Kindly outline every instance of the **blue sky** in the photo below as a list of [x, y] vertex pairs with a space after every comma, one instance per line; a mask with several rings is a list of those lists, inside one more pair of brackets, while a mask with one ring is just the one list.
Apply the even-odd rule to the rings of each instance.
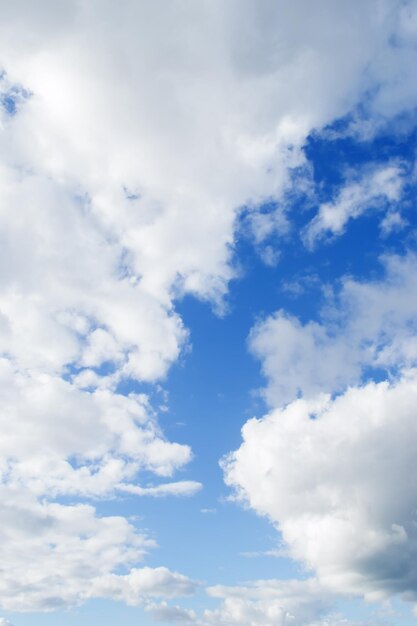
[[417, 221], [415, 216], [417, 127], [417, 2], [410, 0], [317, 1], [278, 2], [249, 0], [182, 2], [63, 2], [19, 0], [3, 7], [0, 28], [0, 405], [0, 626], [151, 624], [215, 626], [412, 626], [417, 610], [415, 447], [417, 443]]

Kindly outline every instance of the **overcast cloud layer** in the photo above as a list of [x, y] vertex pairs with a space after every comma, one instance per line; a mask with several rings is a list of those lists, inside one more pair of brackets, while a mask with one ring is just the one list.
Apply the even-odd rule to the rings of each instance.
[[[417, 587], [413, 454], [417, 440], [415, 425], [417, 349], [415, 255], [385, 257], [385, 278], [369, 282], [347, 277], [328, 294], [320, 319], [304, 323], [281, 309], [254, 325], [248, 341], [267, 378], [266, 396], [272, 413], [244, 425], [242, 446], [224, 462], [226, 480], [244, 501], [278, 527], [291, 555], [315, 573], [310, 581], [264, 581], [208, 590], [222, 605], [199, 616], [165, 600], [194, 593], [198, 584], [178, 571], [139, 564], [156, 542], [124, 517], [98, 515], [95, 500], [129, 493], [138, 496], [192, 496], [202, 487], [197, 480], [179, 480], [174, 474], [193, 458], [190, 445], [168, 441], [158, 423], [158, 408], [139, 384], [155, 385], [167, 378], [171, 365], [185, 358], [193, 339], [174, 306], [185, 293], [209, 302], [216, 313], [225, 313], [229, 281], [241, 271], [234, 255], [242, 209], [249, 210], [253, 239], [266, 263], [275, 264], [279, 251], [262, 246], [267, 234], [281, 230], [291, 234], [292, 210], [283, 200], [292, 189], [294, 171], [309, 171], [304, 147], [308, 136], [341, 117], [366, 108], [367, 124], [351, 126], [357, 137], [370, 136], [399, 116], [410, 114], [417, 104], [417, 3], [391, 0], [332, 0], [283, 2], [248, 0], [183, 1], [0, 1], [0, 345], [0, 607], [12, 611], [55, 610], [100, 597], [146, 607], [157, 619], [244, 626], [324, 625], [335, 594], [348, 592], [378, 599], [398, 593], [414, 601]], [[410, 168], [396, 160], [352, 174], [330, 202], [322, 203], [301, 234], [302, 245], [312, 249], [342, 235], [351, 222], [372, 211], [381, 215], [381, 235], [402, 227], [403, 219], [397, 208]], [[393, 381], [365, 384], [368, 368], [388, 371]], [[259, 207], [273, 198], [277, 211], [266, 216]], [[121, 393], [127, 381], [135, 391]]]

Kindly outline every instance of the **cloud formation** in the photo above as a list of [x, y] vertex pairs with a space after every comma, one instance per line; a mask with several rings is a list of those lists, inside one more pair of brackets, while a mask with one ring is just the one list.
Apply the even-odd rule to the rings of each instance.
[[[78, 605], [90, 598], [104, 598], [122, 600], [133, 605], [143, 605], [157, 597], [173, 597], [191, 594], [195, 588], [195, 583], [183, 576], [164, 568], [132, 568], [132, 564], [141, 561], [148, 550], [155, 546], [155, 542], [138, 530], [124, 518], [119, 516], [100, 517], [93, 506], [85, 504], [66, 505], [47, 501], [40, 502], [29, 493], [3, 486], [0, 489], [1, 498], [0, 513], [1, 524], [0, 537], [0, 595], [2, 607], [10, 611], [50, 611]], [[115, 570], [126, 572], [115, 574]]]
[[272, 624], [279, 626], [285, 626], [290, 623], [299, 626], [315, 623], [319, 626], [326, 623], [321, 621], [320, 616], [329, 612], [331, 604], [331, 598], [328, 593], [321, 588], [315, 580], [265, 580], [255, 581], [245, 585], [233, 587], [228, 587], [219, 585], [208, 589], [209, 595], [222, 600], [221, 608], [211, 611], [207, 610], [204, 615], [203, 623], [209, 625], [268, 626]]
[[360, 281], [350, 278], [343, 279], [340, 292], [328, 293], [320, 321], [302, 322], [280, 311], [261, 322], [251, 332], [250, 347], [260, 360], [267, 379], [266, 397], [273, 410], [263, 418], [249, 420], [242, 429], [243, 444], [223, 461], [225, 479], [239, 498], [260, 514], [268, 517], [279, 531], [290, 556], [315, 573], [321, 585], [338, 594], [355, 594], [370, 600], [382, 600], [396, 595], [416, 603], [417, 571], [414, 566], [416, 545], [415, 521], [414, 448], [417, 442], [415, 405], [417, 390], [416, 314], [415, 255], [410, 252], [403, 257], [393, 255], [384, 257], [385, 275], [378, 281]]
[[261, 360], [263, 372], [267, 379], [266, 397], [271, 406], [279, 406], [300, 396], [311, 397], [320, 392], [341, 392], [349, 385], [360, 381], [366, 371], [383, 371], [388, 376], [396, 373], [399, 367], [412, 367], [417, 361], [416, 325], [417, 303], [415, 296], [417, 287], [415, 270], [416, 256], [411, 252], [403, 256], [388, 255], [382, 259], [386, 275], [379, 281], [360, 281], [350, 277], [343, 278], [339, 289], [326, 295], [322, 309], [321, 320], [304, 323], [283, 311], [279, 311], [260, 322], [252, 329], [248, 343], [253, 354]]
[[[98, 498], [124, 492], [140, 495], [192, 494], [200, 487], [194, 480], [142, 486], [141, 471], [169, 478], [192, 458], [190, 447], [166, 441], [147, 397], [142, 393], [121, 394], [122, 385], [153, 383], [164, 378], [186, 349], [189, 335], [175, 309], [175, 299], [189, 292], [221, 308], [229, 280], [234, 276], [233, 255], [237, 217], [244, 204], [251, 209], [270, 199], [278, 200], [291, 183], [291, 169], [305, 164], [304, 145], [309, 133], [348, 113], [366, 94], [374, 93], [368, 104], [373, 115], [386, 119], [415, 107], [417, 91], [411, 72], [416, 60], [416, 4], [384, 0], [320, 1], [312, 12], [310, 2], [204, 1], [197, 4], [126, 1], [123, 5], [95, 0], [63, 2], [17, 0], [2, 7], [0, 54], [3, 71], [0, 78], [0, 393], [2, 522], [1, 605], [14, 610], [48, 610], [79, 603], [94, 593], [140, 604], [142, 597], [191, 591], [192, 585], [178, 573], [134, 567], [148, 541], [121, 517], [100, 517], [91, 505], [62, 503], [59, 498]], [[272, 264], [277, 259], [272, 251], [263, 257]], [[316, 330], [308, 342], [314, 355]]]
[[[164, 621], [195, 626], [287, 626], [370, 626], [371, 625], [349, 620], [334, 610], [334, 595], [320, 585], [315, 578], [300, 580], [285, 580], [275, 579], [251, 581], [234, 586], [217, 585], [206, 589], [208, 596], [219, 601], [218, 608], [206, 610], [199, 614], [194, 611], [165, 603], [148, 607], [156, 621]], [[371, 622], [373, 626], [377, 626], [378, 620]]]
[[[17, 488], [21, 486], [30, 490], [38, 496], [78, 495], [91, 497], [110, 495], [117, 489], [128, 489], [130, 483], [141, 470], [148, 470], [161, 477], [167, 477], [190, 460], [191, 452], [188, 446], [168, 442], [162, 436], [145, 396], [132, 393], [128, 397], [101, 389], [87, 394], [59, 377], [23, 374], [13, 368], [9, 360], [3, 358], [0, 362], [0, 383], [2, 410], [0, 421], [2, 427], [0, 474], [3, 483]], [[173, 491], [181, 489], [181, 482], [174, 487], [159, 486], [159, 490]], [[185, 482], [186, 491], [191, 487]]]
[[417, 541], [415, 504], [417, 496], [414, 478], [415, 448], [417, 441], [416, 416], [417, 372], [410, 369], [398, 381], [373, 383], [351, 388], [333, 400], [324, 394], [310, 400], [298, 399], [281, 409], [276, 409], [262, 419], [248, 421], [243, 428], [243, 444], [224, 461], [226, 482], [235, 489], [237, 494], [259, 513], [268, 516], [279, 529], [292, 557], [301, 561], [316, 573], [321, 583], [338, 593], [356, 593], [370, 599], [379, 599], [397, 594], [415, 602], [417, 585], [416, 552]]

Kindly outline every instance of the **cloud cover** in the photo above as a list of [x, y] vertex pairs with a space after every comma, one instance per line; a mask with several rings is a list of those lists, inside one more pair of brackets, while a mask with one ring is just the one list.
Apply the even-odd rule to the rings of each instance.
[[[163, 378], [186, 347], [188, 334], [174, 306], [175, 297], [189, 292], [220, 307], [234, 270], [232, 256], [237, 214], [244, 204], [254, 207], [270, 197], [278, 199], [290, 183], [289, 170], [304, 163], [302, 148], [308, 134], [350, 111], [370, 90], [375, 94], [369, 105], [375, 117], [393, 116], [416, 105], [415, 82], [410, 79], [415, 57], [415, 3], [372, 0], [343, 3], [321, 0], [312, 12], [310, 2], [202, 2], [198, 4], [94, 1], [30, 2], [2, 3], [0, 57], [5, 73], [0, 80], [0, 244], [1, 424], [4, 432], [1, 479], [7, 505], [1, 505], [2, 531], [11, 539], [3, 559], [1, 605], [16, 610], [53, 608], [86, 600], [85, 588], [130, 602], [142, 594], [142, 574], [131, 572], [113, 579], [115, 567], [131, 568], [146, 542], [123, 518], [100, 518], [88, 505], [65, 505], [54, 500], [62, 496], [106, 497], [122, 489], [138, 494], [191, 493], [199, 487], [192, 481], [165, 486], [139, 486], [142, 469], [167, 478], [191, 459], [190, 447], [165, 441], [148, 400], [143, 394], [121, 395], [120, 382], [154, 382]], [[106, 549], [92, 570], [85, 570], [78, 584], [80, 564], [102, 543]], [[189, 588], [179, 576], [159, 569], [164, 590]], [[28, 521], [41, 519], [40, 528], [55, 528], [53, 545], [45, 532], [34, 535]], [[26, 572], [20, 546], [34, 559], [35, 565]], [[61, 579], [55, 575], [57, 554], [66, 565]], [[23, 536], [14, 536], [16, 518], [23, 519]]]
[[139, 606], [154, 601], [155, 597], [172, 597], [193, 594], [197, 584], [182, 575], [164, 568], [131, 567], [144, 559], [146, 553], [157, 544], [122, 516], [100, 516], [92, 505], [80, 504], [70, 505], [38, 500], [25, 491], [2, 486], [0, 490], [1, 496], [0, 516], [2, 521], [0, 535], [0, 596], [3, 609], [11, 611], [53, 611], [76, 606], [91, 598], [108, 598]]
[[398, 593], [408, 600], [416, 601], [417, 571], [415, 566], [416, 536], [416, 493], [414, 477], [416, 430], [417, 375], [415, 370], [411, 370], [396, 382], [373, 383], [351, 388], [333, 400], [325, 394], [309, 400], [300, 399], [273, 411], [262, 419], [248, 421], [243, 428], [243, 442], [239, 450], [229, 456], [224, 463], [226, 482], [237, 490], [237, 495], [262, 515], [266, 515], [276, 524], [291, 555], [316, 572], [321, 583], [339, 593], [355, 593], [371, 599], [379, 599]]

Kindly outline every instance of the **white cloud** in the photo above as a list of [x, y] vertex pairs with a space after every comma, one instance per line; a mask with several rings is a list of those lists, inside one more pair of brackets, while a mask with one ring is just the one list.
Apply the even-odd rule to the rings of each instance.
[[314, 577], [305, 579], [271, 579], [250, 581], [234, 586], [218, 585], [206, 588], [206, 592], [211, 598], [219, 601], [218, 607], [204, 610], [199, 612], [176, 605], [170, 605], [165, 601], [158, 604], [147, 603], [146, 610], [151, 612], [154, 620], [163, 622], [192, 624], [194, 626], [360, 626], [382, 626], [387, 623], [386, 617], [391, 620], [399, 617], [394, 609], [386, 604], [382, 610], [372, 612], [371, 617], [363, 621], [346, 617], [337, 605], [337, 598], [332, 592], [325, 588]]
[[166, 569], [132, 568], [155, 543], [120, 516], [100, 517], [92, 506], [84, 504], [63, 505], [55, 498], [110, 497], [117, 493], [130, 493], [141, 496], [192, 495], [202, 486], [194, 481], [182, 481], [140, 488], [140, 471], [145, 470], [166, 478], [191, 459], [190, 447], [166, 441], [159, 429], [146, 397], [140, 394], [120, 395], [107, 388], [86, 392], [57, 375], [17, 370], [8, 359], [0, 359], [1, 432], [0, 455], [0, 595], [3, 609], [14, 611], [49, 611], [79, 604], [93, 597], [113, 598], [140, 605], [157, 595], [175, 596], [191, 592], [194, 583]]
[[334, 400], [324, 394], [312, 400], [296, 400], [283, 409], [276, 409], [260, 420], [252, 419], [243, 428], [243, 444], [224, 461], [226, 482], [236, 490], [237, 494], [259, 513], [267, 516], [277, 525], [292, 557], [301, 561], [315, 572], [323, 585], [341, 594], [354, 593], [373, 600], [400, 593], [406, 599], [416, 601], [417, 554], [416, 507], [417, 492], [414, 479], [415, 449], [417, 442], [416, 414], [417, 392], [417, 371], [411, 370], [395, 383], [370, 383], [362, 387], [353, 387]]
[[179, 623], [189, 623], [195, 626], [286, 626], [290, 624], [296, 626], [362, 626], [358, 623], [351, 623], [332, 611], [334, 600], [333, 595], [321, 587], [315, 579], [299, 580], [255, 580], [236, 586], [216, 585], [205, 590], [211, 598], [219, 600], [219, 608], [207, 609], [200, 613], [174, 605], [170, 606], [165, 602], [155, 605], [149, 604], [147, 608], [155, 620]]
[[[0, 394], [2, 409], [0, 419], [2, 434], [0, 445], [0, 476], [4, 484], [28, 488], [39, 496], [66, 495], [101, 496], [110, 494], [117, 488], [127, 488], [141, 470], [151, 471], [160, 476], [171, 476], [175, 470], [188, 462], [192, 455], [188, 446], [168, 442], [162, 437], [145, 396], [134, 394], [124, 396], [100, 389], [90, 393], [82, 392], [60, 377], [24, 374], [14, 369], [6, 358], [0, 361]], [[143, 490], [150, 495], [196, 491], [198, 483], [180, 483], [169, 486], [161, 486]]]
[[[196, 584], [181, 575], [163, 568], [131, 568], [132, 564], [137, 563], [155, 543], [136, 529], [122, 517], [116, 516], [100, 517], [92, 506], [84, 504], [68, 505], [36, 501], [30, 494], [1, 486], [0, 516], [1, 520], [0, 565], [0, 595], [3, 608], [10, 611], [51, 611], [61, 608], [77, 605], [90, 598], [102, 598], [122, 599], [131, 604], [142, 604], [158, 596], [173, 597], [192, 593]], [[127, 574], [114, 574], [121, 569], [127, 570]]]
[[[398, 164], [392, 164], [381, 166], [370, 172], [363, 174], [359, 181], [351, 182], [344, 186], [335, 200], [321, 205], [317, 214], [308, 225], [304, 233], [304, 240], [309, 247], [313, 246], [321, 239], [327, 235], [336, 236], [342, 234], [349, 220], [356, 219], [367, 211], [374, 210], [385, 210], [400, 200], [404, 181], [404, 173]], [[385, 234], [392, 227], [401, 222], [399, 214], [394, 218], [394, 213], [390, 213], [383, 220], [381, 226]]]
[[410, 253], [404, 257], [388, 256], [383, 259], [386, 275], [382, 280], [371, 282], [362, 282], [349, 278], [344, 279], [339, 293], [327, 295], [320, 322], [312, 321], [303, 324], [294, 317], [279, 311], [256, 325], [252, 330], [249, 341], [250, 349], [262, 361], [262, 369], [268, 381], [266, 396], [272, 407], [290, 401], [300, 395], [310, 397], [319, 392], [337, 392], [358, 381], [367, 367], [395, 372], [398, 365], [410, 367], [417, 363], [417, 351], [416, 328], [417, 305], [415, 297], [417, 282], [415, 271], [416, 257]]
[[5, 618], [0, 618], [0, 626], [13, 626], [11, 622]]
[[330, 615], [333, 601], [332, 594], [325, 590], [313, 579], [305, 580], [265, 580], [253, 581], [244, 585], [233, 587], [228, 587], [220, 585], [207, 589], [209, 595], [222, 600], [220, 608], [212, 610], [206, 610], [200, 623], [205, 626], [214, 625], [235, 626], [284, 626], [291, 624], [295, 626], [325, 626], [329, 623], [325, 617], [330, 616], [331, 624], [335, 626], [342, 622], [335, 616]]
[[[242, 446], [224, 460], [225, 479], [239, 498], [276, 525], [290, 556], [315, 573], [321, 585], [336, 594], [356, 594], [370, 600], [380, 600], [397, 595], [408, 601], [416, 602], [417, 571], [414, 566], [417, 547], [414, 472], [414, 451], [417, 440], [416, 422], [417, 372], [413, 367], [417, 362], [416, 339], [415, 254], [384, 257], [385, 277], [372, 282], [344, 279], [339, 293], [328, 292], [320, 321], [303, 324], [281, 311], [261, 322], [253, 329], [250, 339], [251, 350], [260, 358], [267, 381], [266, 398], [274, 409], [262, 419], [249, 421], [244, 425]], [[380, 378], [382, 369], [391, 382], [360, 384], [374, 372]]]
[[[336, 5], [322, 0], [313, 13], [302, 0], [288, 7], [271, 3], [205, 3], [191, 9], [177, 2], [169, 6], [127, 1], [122, 12], [109, 2], [70, 3], [58, 9], [45, 0], [33, 11], [28, 1], [20, 0], [3, 12], [0, 50], [6, 70], [33, 94], [12, 119], [3, 114], [3, 146], [1, 152], [2, 253], [7, 262], [1, 306], [5, 348], [26, 367], [59, 368], [70, 361], [93, 367], [111, 359], [123, 374], [144, 380], [159, 379], [178, 356], [187, 335], [172, 308], [172, 294], [184, 290], [215, 299], [221, 297], [233, 272], [229, 264], [236, 212], [241, 206], [280, 196], [288, 181], [287, 167], [303, 162], [301, 149], [308, 133], [347, 112], [377, 80], [380, 87], [375, 107], [390, 114], [409, 106], [409, 70], [415, 50], [413, 36], [401, 11], [413, 12], [413, 5], [370, 1]], [[395, 47], [388, 44], [396, 34], [399, 44]], [[3, 85], [8, 94], [12, 78]], [[266, 251], [270, 263], [277, 257]], [[379, 76], [384, 65], [388, 76]]]
[[164, 375], [170, 363], [177, 358], [186, 336], [180, 319], [173, 312], [169, 301], [160, 301], [146, 292], [133, 276], [127, 275], [123, 265], [123, 247], [99, 226], [84, 201], [70, 198], [74, 190], [37, 175], [25, 175], [4, 167], [0, 170], [0, 199], [5, 209], [0, 216], [2, 253], [5, 262], [0, 277], [1, 336], [3, 351], [17, 361], [20, 367], [59, 372], [68, 364], [98, 367], [111, 359], [120, 373], [144, 380], [153, 380]]
[[[24, 0], [3, 12], [0, 50], [6, 70], [34, 94], [8, 126], [5, 139], [7, 161], [52, 180], [69, 193], [89, 194], [93, 217], [128, 253], [128, 262], [145, 290], [164, 299], [173, 284], [206, 297], [221, 295], [232, 272], [228, 264], [236, 211], [241, 205], [279, 196], [287, 181], [287, 167], [304, 161], [299, 151], [309, 132], [348, 112], [365, 91], [379, 84], [377, 109], [383, 114], [394, 90], [398, 103], [388, 107], [390, 114], [412, 105], [404, 89], [409, 90], [409, 64], [415, 53], [413, 38], [403, 38], [395, 49], [389, 42], [404, 27], [398, 18], [402, 3], [373, 1], [337, 4], [322, 0], [313, 13], [304, 0], [300, 0], [289, 7], [271, 2], [205, 3], [191, 9], [179, 3], [166, 5], [126, 2], [122, 13], [109, 2], [68, 3], [61, 12], [44, 0], [35, 14]], [[394, 86], [394, 68], [403, 70], [399, 86], [397, 72]], [[123, 188], [139, 198], [128, 201]], [[383, 62], [388, 76], [380, 76]]]
[[322, 389], [328, 390], [343, 387], [348, 381], [359, 377], [360, 371], [356, 352], [352, 353], [352, 348], [342, 335], [341, 341], [335, 341], [326, 333], [326, 328], [316, 322], [310, 322], [303, 326], [296, 318], [279, 311], [254, 327], [250, 336], [250, 350], [262, 361], [262, 370], [268, 381], [265, 396], [271, 405], [292, 400], [300, 394], [310, 396]]
[[170, 598], [191, 595], [195, 592], [197, 584], [186, 577], [176, 572], [172, 572], [164, 567], [153, 568], [145, 567], [144, 568], [131, 570], [127, 575], [119, 575], [111, 574], [102, 577], [93, 582], [89, 597], [104, 597], [123, 601], [130, 605], [142, 605], [145, 601], [160, 597]]
[[[313, 9], [307, 0], [288, 3], [217, 0], [195, 4], [127, 1], [121, 7], [110, 1], [65, 2], [16, 0], [1, 7], [0, 56], [7, 75], [0, 78], [0, 294], [2, 489], [25, 499], [20, 508], [13, 501], [10, 525], [2, 532], [12, 532], [17, 519], [24, 528], [18, 541], [11, 541], [1, 562], [4, 605], [18, 610], [49, 609], [86, 600], [91, 586], [110, 585], [110, 593], [130, 602], [141, 597], [143, 587], [135, 571], [115, 580], [111, 572], [121, 565], [131, 567], [138, 549], [131, 527], [121, 518], [99, 518], [91, 508], [50, 502], [58, 496], [102, 497], [122, 488], [149, 494], [194, 492], [198, 487], [192, 480], [147, 487], [138, 486], [141, 469], [168, 477], [192, 457], [189, 447], [165, 441], [144, 395], [118, 395], [118, 383], [130, 380], [153, 382], [163, 378], [186, 346], [188, 334], [173, 304], [176, 296], [188, 291], [220, 305], [233, 271], [231, 260], [236, 216], [241, 206], [279, 197], [289, 181], [288, 169], [304, 162], [302, 147], [309, 132], [348, 112], [366, 91], [380, 86], [373, 107], [378, 115], [393, 115], [416, 105], [417, 95], [410, 73], [416, 62], [415, 34], [400, 12], [414, 12], [414, 5], [373, 0], [338, 3], [322, 0]], [[26, 530], [31, 519], [46, 531], [39, 537]], [[174, 589], [183, 580], [172, 574]]]

